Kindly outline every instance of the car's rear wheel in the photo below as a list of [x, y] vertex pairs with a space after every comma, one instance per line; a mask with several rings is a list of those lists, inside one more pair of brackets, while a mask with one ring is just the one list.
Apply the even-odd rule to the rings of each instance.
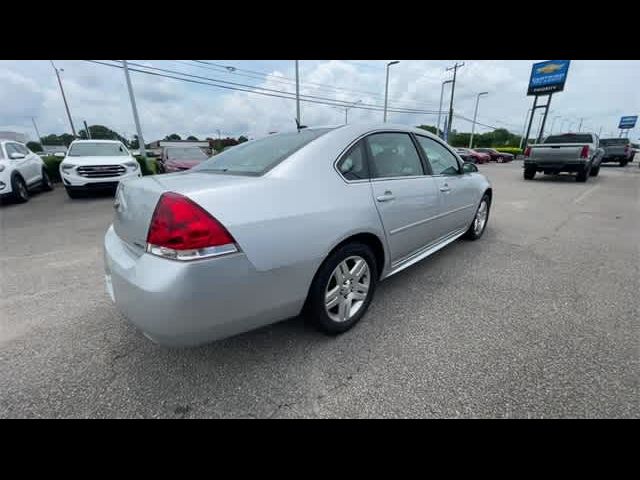
[[41, 189], [44, 191], [50, 191], [54, 189], [53, 184], [47, 171], [46, 168], [43, 168], [42, 173], [42, 178]]
[[628, 164], [628, 160], [621, 160], [620, 162], [620, 166], [623, 167], [624, 167]]
[[24, 180], [21, 176], [15, 175], [12, 179], [12, 184], [13, 198], [16, 203], [26, 203], [29, 199], [29, 194], [28, 189]]
[[600, 166], [592, 168], [590, 172], [590, 176], [594, 177], [598, 176], [600, 170]]
[[531, 180], [535, 177], [536, 171], [536, 169], [534, 168], [525, 167], [524, 172], [524, 179], [527, 180]]
[[583, 170], [579, 171], [576, 177], [576, 181], [579, 182], [583, 183], [587, 181], [588, 176], [590, 175], [591, 167], [589, 166], [590, 167], [585, 167]]
[[472, 223], [464, 236], [466, 238], [470, 240], [476, 240], [480, 238], [485, 231], [489, 216], [490, 208], [490, 197], [485, 193], [479, 205]]
[[340, 247], [329, 256], [320, 267], [312, 283], [305, 310], [306, 316], [321, 330], [328, 334], [333, 335], [345, 332], [354, 326], [364, 315], [370, 304], [374, 294], [378, 278], [378, 269], [373, 252], [367, 245], [360, 243], [350, 243]]

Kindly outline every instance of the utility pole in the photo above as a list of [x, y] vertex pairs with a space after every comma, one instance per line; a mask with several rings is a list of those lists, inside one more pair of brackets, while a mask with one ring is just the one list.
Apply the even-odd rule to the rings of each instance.
[[449, 113], [449, 117], [447, 128], [447, 139], [449, 138], [451, 131], [452, 124], [453, 120], [453, 103], [455, 90], [455, 86], [457, 73], [457, 69], [464, 66], [464, 62], [459, 64], [457, 62], [453, 67], [447, 68], [447, 71], [453, 70], [453, 74], [451, 94], [450, 101]]
[[302, 124], [301, 123], [300, 114], [300, 108], [299, 87], [299, 61], [295, 59], [295, 64], [296, 86], [296, 117], [298, 125]]
[[477, 95], [477, 96], [474, 115], [471, 134], [468, 148], [471, 149], [472, 147], [475, 130], [476, 121], [477, 115], [478, 110], [479, 100], [482, 95], [486, 95], [489, 93], [487, 92], [482, 92]]
[[603, 128], [602, 125], [599, 130], [598, 137], [601, 137], [601, 133]]
[[39, 142], [42, 146], [42, 138], [39, 133], [34, 117], [30, 117], [32, 118], [32, 120], [38, 139], [38, 144]]
[[88, 139], [91, 139], [91, 134], [86, 121], [83, 121], [85, 128], [85, 129], [87, 136]]
[[384, 114], [383, 118], [383, 122], [386, 122], [387, 118], [387, 113], [388, 95], [389, 73], [389, 67], [396, 64], [401, 63], [398, 61], [393, 61], [386, 64], [386, 76], [385, 93]]
[[582, 124], [583, 122], [583, 118], [580, 118], [580, 120], [578, 128], [578, 133], [582, 132], [581, 131]]
[[133, 90], [130, 78], [127, 61], [123, 60], [123, 64], [127, 85], [131, 103], [134, 119], [137, 131], [140, 153], [143, 158], [146, 158], [145, 142], [143, 138], [141, 126], [139, 120], [138, 113]]
[[[66, 111], [74, 138], [77, 137], [75, 129], [70, 112], [67, 101], [64, 91], [59, 72], [52, 60], [50, 60], [51, 64], [55, 71], [61, 92], [65, 107]], [[65, 71], [61, 69], [60, 71]]]
[[550, 130], [550, 135], [553, 134], [553, 128], [554, 130], [555, 121], [561, 116], [555, 116], [553, 119]]
[[355, 106], [356, 105], [362, 102], [362, 100], [359, 100], [354, 103], [346, 107], [345, 108], [345, 124], [348, 124], [348, 110]]
[[[445, 84], [451, 83], [454, 81], [450, 79], [442, 82], [441, 89], [440, 103], [439, 104], [438, 117], [436, 129], [436, 135], [441, 138], [440, 131], [441, 118], [442, 108], [443, 98], [444, 88]], [[443, 134], [442, 136], [444, 136], [444, 132]]]

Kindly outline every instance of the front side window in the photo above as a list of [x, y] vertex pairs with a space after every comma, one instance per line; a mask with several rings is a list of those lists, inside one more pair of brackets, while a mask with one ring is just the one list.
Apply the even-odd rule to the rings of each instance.
[[124, 146], [119, 143], [97, 143], [84, 142], [82, 143], [77, 143], [72, 145], [69, 150], [67, 156], [71, 157], [86, 156], [127, 156], [129, 155]]
[[369, 178], [369, 175], [367, 165], [365, 158], [365, 149], [363, 141], [360, 141], [347, 152], [343, 157], [338, 164], [338, 169], [345, 179], [350, 180], [357, 180]]
[[431, 166], [434, 175], [457, 175], [460, 171], [460, 167], [457, 159], [450, 151], [438, 142], [429, 138], [417, 135], [419, 145], [420, 145], [427, 157], [428, 161]]
[[11, 158], [11, 155], [15, 153], [21, 153], [17, 148], [17, 144], [13, 143], [6, 143], [5, 146], [7, 153], [8, 157]]
[[409, 135], [405, 133], [380, 133], [370, 135], [367, 140], [371, 154], [371, 175], [375, 178], [380, 178], [410, 176], [424, 175], [423, 167], [417, 151]]

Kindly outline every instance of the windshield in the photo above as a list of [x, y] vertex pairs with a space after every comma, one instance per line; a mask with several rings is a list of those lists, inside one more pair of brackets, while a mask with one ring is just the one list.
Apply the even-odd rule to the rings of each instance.
[[215, 156], [195, 167], [190, 171], [209, 171], [233, 174], [256, 175], [261, 175], [315, 139], [333, 129], [324, 128], [272, 135], [256, 140], [240, 144]]
[[69, 150], [67, 156], [127, 156], [128, 153], [122, 144], [118, 143], [78, 143], [72, 145]]
[[629, 140], [625, 138], [614, 138], [612, 139], [601, 139], [600, 143], [605, 146], [610, 145], [627, 145], [629, 142]]
[[207, 160], [208, 156], [198, 147], [171, 147], [167, 149], [167, 158], [171, 160], [178, 160], [199, 161]]
[[569, 134], [555, 135], [550, 136], [545, 139], [544, 143], [592, 143], [593, 140], [591, 134], [581, 134], [567, 133]]

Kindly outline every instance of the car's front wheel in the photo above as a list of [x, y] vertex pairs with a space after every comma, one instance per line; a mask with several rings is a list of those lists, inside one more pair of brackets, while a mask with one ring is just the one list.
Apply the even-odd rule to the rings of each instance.
[[354, 326], [364, 315], [370, 304], [374, 294], [378, 278], [378, 269], [374, 255], [370, 247], [361, 243], [350, 243], [340, 247], [329, 256], [320, 267], [311, 285], [306, 307], [306, 315], [318, 328], [328, 334], [333, 335], [345, 332]]
[[488, 221], [490, 208], [490, 197], [485, 193], [479, 205], [472, 223], [464, 236], [470, 240], [476, 240], [480, 238], [484, 232]]
[[12, 182], [13, 198], [16, 203], [26, 203], [29, 199], [29, 194], [28, 189], [24, 180], [20, 175], [14, 175]]
[[46, 169], [47, 168], [43, 168], [42, 173], [42, 182], [41, 187], [43, 191], [52, 191], [54, 187], [53, 188], [53, 183]]

